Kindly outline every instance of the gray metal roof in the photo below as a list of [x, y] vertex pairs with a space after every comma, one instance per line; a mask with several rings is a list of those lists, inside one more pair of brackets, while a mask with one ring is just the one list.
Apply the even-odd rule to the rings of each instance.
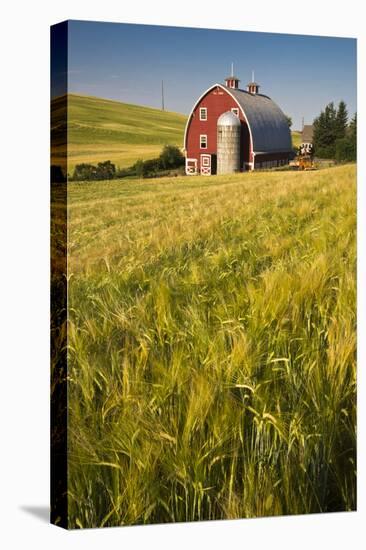
[[217, 125], [220, 126], [240, 126], [241, 124], [239, 118], [235, 114], [230, 111], [227, 111], [220, 115], [220, 116], [217, 121]]
[[252, 94], [243, 90], [222, 86], [234, 97], [244, 112], [250, 128], [253, 142], [253, 151], [257, 153], [264, 153], [287, 152], [292, 151], [292, 144], [291, 135], [286, 116], [278, 106], [267, 96], [260, 94]]

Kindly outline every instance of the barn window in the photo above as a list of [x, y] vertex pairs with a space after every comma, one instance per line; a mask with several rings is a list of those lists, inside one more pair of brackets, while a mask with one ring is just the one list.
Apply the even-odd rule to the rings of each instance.
[[200, 110], [200, 121], [206, 121], [207, 119], [207, 108], [205, 107], [201, 107]]
[[203, 149], [207, 149], [207, 135], [200, 135], [200, 148]]
[[231, 112], [237, 116], [238, 118], [239, 116], [239, 108], [231, 108]]

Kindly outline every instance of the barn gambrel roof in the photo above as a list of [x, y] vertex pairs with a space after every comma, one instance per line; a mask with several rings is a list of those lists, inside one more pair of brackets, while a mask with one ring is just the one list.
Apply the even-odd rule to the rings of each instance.
[[253, 152], [258, 154], [261, 153], [267, 153], [288, 152], [292, 150], [292, 144], [291, 135], [286, 116], [273, 100], [267, 96], [262, 94], [253, 94], [240, 89], [230, 88], [221, 84], [215, 84], [208, 89], [198, 100], [195, 104], [187, 121], [184, 143], [186, 147], [186, 139], [189, 123], [196, 107], [206, 94], [216, 87], [220, 87], [229, 93], [236, 101], [246, 119], [251, 137]]
[[231, 95], [236, 99], [243, 111], [249, 125], [252, 137], [253, 145], [253, 151], [257, 153], [261, 152], [270, 153], [291, 151], [292, 147], [291, 136], [286, 116], [273, 100], [267, 96], [260, 94], [254, 94], [238, 89], [232, 89], [224, 86]]

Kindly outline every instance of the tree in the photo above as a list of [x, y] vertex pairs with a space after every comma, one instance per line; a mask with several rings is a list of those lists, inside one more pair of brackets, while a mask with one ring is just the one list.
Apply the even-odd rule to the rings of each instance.
[[76, 165], [74, 170], [73, 177], [72, 179], [76, 181], [92, 180], [96, 180], [97, 178], [97, 169], [94, 165], [86, 163], [83, 163]]
[[314, 119], [313, 124], [313, 140], [316, 147], [321, 147], [324, 145], [323, 141], [323, 137], [325, 130], [325, 118], [324, 111], [321, 111], [320, 115], [316, 118]]
[[337, 112], [336, 117], [336, 138], [339, 139], [345, 138], [348, 124], [348, 114], [345, 102], [344, 101], [340, 101]]
[[325, 110], [321, 112], [319, 116], [314, 120], [313, 124], [314, 128], [313, 137], [313, 141], [317, 156], [325, 158], [333, 155], [330, 149], [330, 142], [333, 140], [332, 135], [332, 131], [330, 119], [331, 119], [329, 106], [327, 106]]
[[351, 152], [352, 158], [349, 160], [357, 160], [357, 113], [355, 113], [355, 114], [349, 125], [348, 131], [349, 133], [349, 138], [351, 146]]
[[292, 124], [293, 124], [292, 117], [291, 117], [287, 115], [285, 115], [289, 128], [291, 128]]
[[143, 162], [142, 176], [145, 178], [150, 177], [154, 177], [158, 174], [160, 167], [159, 159], [154, 158], [156, 159], [149, 159]]
[[347, 118], [348, 116], [345, 102], [341, 101], [336, 109], [333, 102], [329, 103], [316, 119], [313, 121], [314, 129], [313, 140], [314, 146], [317, 156], [324, 158], [335, 158], [336, 154], [336, 144], [337, 140], [344, 139], [346, 135], [347, 123]]
[[355, 160], [352, 145], [348, 137], [347, 137], [336, 140], [336, 144], [335, 153], [335, 157], [338, 162], [351, 160]]
[[97, 180], [112, 179], [116, 176], [116, 172], [115, 165], [108, 161], [101, 162], [96, 166], [86, 163], [76, 165], [74, 171], [72, 179], [76, 181], [84, 181]]
[[169, 145], [165, 145], [159, 157], [159, 162], [162, 169], [176, 168], [180, 166], [184, 165], [185, 160], [183, 155], [180, 150], [177, 146]]
[[137, 177], [142, 178], [144, 174], [144, 163], [142, 159], [138, 159], [134, 165], [133, 164], [132, 168], [135, 173]]
[[342, 138], [336, 140], [336, 161], [355, 161], [357, 157], [357, 115], [356, 113], [346, 129], [345, 136]]
[[324, 137], [325, 144], [331, 149], [334, 150], [334, 143], [337, 136], [336, 131], [337, 124], [336, 122], [337, 112], [334, 106], [333, 101], [326, 106], [325, 111], [325, 125], [326, 131]]
[[155, 158], [156, 159], [149, 159], [145, 161], [139, 159], [131, 168], [131, 173], [135, 175], [140, 178], [144, 178], [155, 177], [158, 173], [160, 168], [159, 159]]
[[349, 153], [350, 151], [350, 157], [346, 160], [357, 160], [357, 114], [356, 112], [348, 127], [348, 132], [347, 134], [350, 146]]
[[115, 165], [110, 162], [112, 161], [106, 160], [108, 161], [98, 163], [97, 168], [97, 179], [103, 180], [108, 179], [112, 179], [115, 177], [116, 171]]
[[356, 147], [357, 143], [357, 113], [355, 113], [355, 114], [349, 125], [349, 132], [351, 139], [355, 145]]

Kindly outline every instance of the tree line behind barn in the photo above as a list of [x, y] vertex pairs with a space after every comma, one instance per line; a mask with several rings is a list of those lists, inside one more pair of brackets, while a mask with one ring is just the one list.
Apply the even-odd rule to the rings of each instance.
[[337, 109], [333, 102], [329, 103], [314, 120], [313, 125], [303, 125], [301, 144], [298, 149], [298, 153], [297, 158], [298, 164], [307, 159], [311, 159], [310, 163], [313, 168], [314, 165], [313, 160], [316, 155], [316, 159], [326, 159], [339, 162], [351, 161], [355, 161], [357, 156], [357, 114], [348, 122], [348, 116], [347, 107], [344, 101], [340, 101]]
[[349, 122], [347, 107], [344, 101], [340, 101], [337, 109], [333, 102], [329, 103], [314, 121], [313, 128], [313, 142], [315, 155], [320, 158], [327, 158], [334, 159], [338, 161], [355, 161], [357, 154], [357, 112]]
[[184, 157], [178, 147], [171, 145], [166, 145], [158, 158], [145, 160], [140, 159], [130, 167], [121, 169], [117, 167], [109, 161], [101, 162], [96, 165], [85, 163], [76, 165], [72, 177], [68, 179], [71, 181], [90, 181], [116, 179], [126, 177], [134, 177], [143, 178], [156, 177], [166, 175], [172, 175], [172, 171], [178, 173], [182, 172], [182, 168], [184, 165]]

